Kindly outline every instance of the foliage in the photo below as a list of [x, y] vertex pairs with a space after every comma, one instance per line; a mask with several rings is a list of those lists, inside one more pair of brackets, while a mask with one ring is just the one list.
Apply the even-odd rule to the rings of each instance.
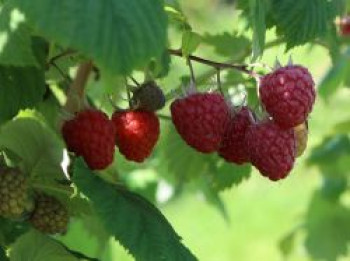
[[[82, 103], [101, 109], [110, 115], [115, 108], [109, 103], [125, 108], [128, 91], [124, 91], [124, 87], [136, 81], [155, 79], [170, 86], [160, 84], [169, 102], [180, 95], [183, 82], [189, 82], [191, 70], [180, 68], [173, 55], [183, 57], [183, 67], [187, 66], [191, 57], [213, 66], [208, 70], [195, 70], [197, 83], [201, 90], [222, 88], [226, 96], [236, 104], [242, 104], [242, 99], [252, 107], [257, 107], [257, 84], [253, 76], [269, 72], [264, 62], [267, 53], [275, 47], [293, 51], [300, 46], [321, 46], [328, 52], [333, 64], [328, 67], [318, 89], [320, 98], [330, 103], [335, 94], [350, 84], [349, 38], [339, 34], [337, 25], [350, 1], [340, 0], [253, 0], [221, 1], [224, 9], [232, 10], [232, 14], [239, 14], [236, 27], [226, 31], [209, 32], [192, 23], [191, 12], [183, 8], [186, 4], [173, 0], [60, 0], [0, 0], [0, 147], [1, 161], [20, 168], [28, 177], [31, 188], [57, 197], [69, 210], [73, 223], [85, 224], [82, 229], [99, 242], [99, 250], [112, 238], [119, 242], [135, 260], [198, 260], [157, 207], [159, 203], [170, 204], [184, 192], [199, 192], [226, 220], [230, 219], [222, 197], [224, 191], [243, 184], [251, 177], [252, 169], [249, 165], [240, 166], [225, 162], [216, 155], [199, 154], [187, 146], [177, 133], [169, 118], [169, 105], [157, 114], [161, 116], [161, 137], [151, 158], [142, 164], [130, 163], [117, 154], [114, 163], [106, 170], [92, 172], [81, 159], [67, 154], [60, 132], [62, 121], [72, 116], [64, 107], [67, 101], [80, 99], [70, 92], [81, 64], [91, 61], [92, 69]], [[314, 194], [302, 222], [280, 242], [280, 248], [285, 256], [292, 254], [299, 231], [306, 233], [305, 246], [310, 258], [334, 261], [338, 257], [347, 255], [350, 233], [348, 222], [350, 213], [342, 198], [348, 191], [350, 144], [350, 119], [345, 119], [334, 126], [304, 160], [310, 169], [317, 167], [322, 175], [322, 184]], [[63, 246], [64, 237], [50, 237], [32, 230], [26, 222], [30, 215], [29, 211], [17, 220], [0, 219], [0, 260], [90, 260], [86, 255]], [[165, 199], [159, 201], [157, 194], [165, 181], [174, 193]], [[104, 254], [96, 250], [93, 254], [99, 259]], [[207, 56], [213, 57], [222, 63], [206, 60]], [[130, 77], [138, 79], [131, 83]]]

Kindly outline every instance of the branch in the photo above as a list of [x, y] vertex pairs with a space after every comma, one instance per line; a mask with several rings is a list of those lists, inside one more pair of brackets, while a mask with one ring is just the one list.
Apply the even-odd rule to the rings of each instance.
[[67, 112], [74, 113], [78, 112], [81, 109], [83, 100], [84, 100], [84, 89], [86, 84], [88, 80], [89, 75], [93, 68], [93, 64], [91, 60], [87, 62], [82, 64], [78, 67], [78, 70], [76, 76], [69, 89], [67, 95], [67, 101], [64, 107], [64, 108]]
[[[188, 58], [189, 60], [199, 62], [197, 63], [205, 64], [212, 67], [216, 68], [216, 70], [225, 69], [234, 69], [240, 71], [249, 75], [253, 77], [257, 77], [260, 76], [253, 71], [248, 69], [248, 65], [238, 65], [225, 63], [221, 63], [205, 59], [197, 56], [191, 55], [189, 55]], [[181, 50], [178, 50], [168, 49], [169, 53], [174, 56], [183, 57], [183, 54]]]

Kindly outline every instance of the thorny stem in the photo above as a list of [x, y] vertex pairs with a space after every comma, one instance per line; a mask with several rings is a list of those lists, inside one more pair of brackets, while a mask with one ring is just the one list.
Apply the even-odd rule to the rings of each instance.
[[[205, 59], [197, 56], [191, 55], [189, 55], [187, 59], [188, 59], [190, 65], [190, 61], [195, 61], [199, 63], [207, 65], [213, 67], [217, 69], [234, 69], [240, 71], [249, 75], [253, 77], [259, 77], [259, 75], [253, 71], [248, 69], [248, 65], [238, 65], [225, 63], [221, 63]], [[169, 53], [172, 55], [182, 57], [183, 55], [182, 51], [178, 50], [168, 49]]]
[[73, 114], [77, 112], [81, 109], [81, 104], [83, 100], [85, 86], [88, 80], [91, 70], [92, 72], [93, 65], [92, 61], [87, 61], [89, 62], [82, 63], [78, 68], [78, 70], [76, 76], [69, 89], [67, 95], [67, 101], [64, 107], [64, 109], [68, 112], [73, 113]]

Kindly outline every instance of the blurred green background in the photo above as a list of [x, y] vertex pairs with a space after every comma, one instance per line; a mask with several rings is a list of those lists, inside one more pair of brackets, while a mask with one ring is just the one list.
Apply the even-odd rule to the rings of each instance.
[[[280, 244], [282, 239], [286, 239], [282, 247], [286, 254], [291, 249], [288, 260], [297, 261], [313, 260], [307, 252], [304, 244], [306, 233], [302, 228], [311, 203], [316, 191], [322, 187], [325, 181], [320, 169], [306, 164], [313, 149], [321, 143], [327, 135], [332, 135], [336, 124], [350, 118], [349, 102], [350, 92], [348, 88], [341, 88], [326, 101], [318, 98], [309, 121], [310, 134], [308, 148], [305, 154], [298, 161], [294, 169], [288, 178], [278, 183], [273, 183], [262, 177], [254, 170], [250, 178], [238, 186], [226, 190], [219, 194], [226, 206], [229, 219], [225, 220], [222, 214], [209, 204], [200, 193], [189, 189], [184, 191], [179, 197], [164, 204], [159, 204], [161, 210], [187, 245], [201, 261], [230, 261], [234, 260], [245, 261], [278, 261], [284, 259]], [[223, 33], [236, 31], [241, 34], [251, 34], [245, 31], [245, 27], [239, 18], [239, 14], [231, 3], [235, 1], [203, 0], [187, 1], [183, 0], [179, 2], [191, 25], [193, 30], [201, 34], [209, 33], [215, 35]], [[323, 47], [312, 45], [294, 48], [289, 52], [285, 52], [285, 45], [280, 45], [266, 51], [260, 61], [272, 66], [277, 57], [284, 65], [291, 55], [295, 62], [309, 68], [318, 86], [331, 65], [328, 51]], [[70, 233], [62, 240], [69, 246], [94, 256], [100, 255], [102, 260], [107, 261], [112, 260], [123, 261], [134, 260], [112, 239], [109, 244], [101, 246], [96, 238], [86, 231], [82, 224], [76, 221], [72, 223]], [[167, 90], [175, 89], [180, 83], [179, 77], [189, 72], [184, 60], [173, 58], [169, 76], [161, 80], [161, 86]], [[219, 61], [225, 61], [223, 57], [218, 56], [212, 47], [205, 45], [200, 45], [196, 55]], [[179, 48], [181, 43], [181, 34], [173, 28], [169, 31], [171, 48]], [[195, 64], [195, 70], [198, 77], [207, 71], [207, 67]], [[349, 206], [350, 202], [349, 194], [344, 193], [340, 200], [343, 206]], [[102, 230], [90, 220], [89, 227], [103, 234]], [[275, 31], [268, 31], [267, 43], [275, 38]], [[325, 244], [338, 236], [335, 229], [333, 234]], [[149, 170], [140, 171], [140, 175], [148, 175]], [[294, 235], [292, 231], [298, 231], [295, 237], [285, 238], [289, 235]], [[344, 257], [337, 260], [350, 260], [350, 257]], [[155, 172], [164, 170], [155, 168]]]

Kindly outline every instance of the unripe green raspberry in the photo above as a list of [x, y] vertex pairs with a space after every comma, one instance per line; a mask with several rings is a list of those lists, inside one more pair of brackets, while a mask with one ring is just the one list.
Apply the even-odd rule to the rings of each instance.
[[13, 168], [1, 168], [0, 171], [0, 215], [5, 217], [14, 218], [20, 217], [23, 212], [24, 212], [27, 200], [27, 192], [28, 186], [26, 178], [24, 174], [17, 169]]
[[52, 197], [45, 194], [37, 194], [35, 200], [35, 207], [34, 211], [31, 216], [29, 222], [38, 230], [46, 234], [63, 234], [66, 232], [69, 220], [69, 215], [67, 209], [56, 199]]

